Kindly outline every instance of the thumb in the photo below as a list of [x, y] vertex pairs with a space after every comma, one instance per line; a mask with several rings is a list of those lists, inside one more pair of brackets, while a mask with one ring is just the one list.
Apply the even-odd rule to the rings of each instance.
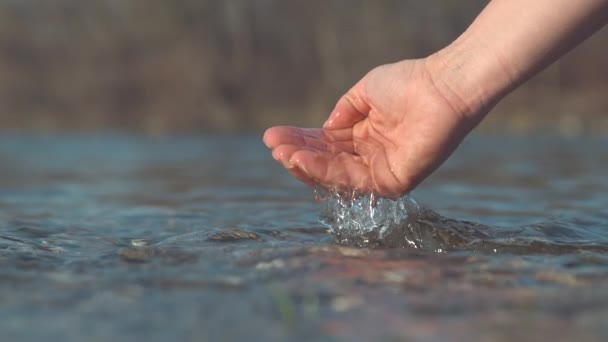
[[366, 118], [370, 110], [370, 106], [364, 98], [363, 85], [361, 81], [360, 81], [344, 95], [339, 99], [335, 107], [326, 121], [323, 126], [324, 129], [337, 129], [350, 128], [357, 122]]

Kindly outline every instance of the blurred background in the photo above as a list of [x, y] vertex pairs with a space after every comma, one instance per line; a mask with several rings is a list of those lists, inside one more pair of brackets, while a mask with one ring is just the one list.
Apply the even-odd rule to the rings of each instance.
[[[416, 1], [392, 0], [310, 0], [304, 1], [258, 0], [0, 0], [0, 131], [9, 132], [89, 132], [114, 130], [154, 135], [258, 131], [270, 125], [281, 124], [319, 126], [339, 96], [374, 66], [407, 58], [423, 57], [448, 44], [463, 31], [483, 7], [486, 1], [455, 2], [450, 0]], [[482, 125], [482, 132], [531, 133], [544, 132], [570, 136], [585, 134], [608, 134], [608, 31], [604, 29], [502, 102]]]

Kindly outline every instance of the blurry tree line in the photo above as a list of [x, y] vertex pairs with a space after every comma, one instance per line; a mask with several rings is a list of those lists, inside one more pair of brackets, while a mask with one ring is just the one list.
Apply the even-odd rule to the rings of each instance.
[[[372, 67], [405, 58], [423, 57], [446, 45], [462, 32], [485, 5], [486, 1], [476, 0], [464, 2], [445, 0], [420, 1], [404, 0], [112, 0], [0, 0], [0, 131], [34, 130], [39, 131], [71, 130], [86, 131], [114, 129], [156, 134], [258, 130], [272, 124], [285, 124], [319, 126], [337, 98]], [[547, 131], [573, 135], [587, 132], [608, 133], [608, 68], [604, 65], [608, 55], [608, 32], [603, 30], [566, 58], [537, 77], [502, 103], [483, 125], [486, 130], [514, 132]]]

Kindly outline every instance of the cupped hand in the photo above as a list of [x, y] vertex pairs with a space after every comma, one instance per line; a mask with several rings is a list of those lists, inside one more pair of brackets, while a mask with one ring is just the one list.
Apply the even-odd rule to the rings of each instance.
[[453, 94], [446, 94], [447, 84], [438, 84], [439, 80], [424, 60], [409, 60], [374, 68], [339, 100], [322, 128], [311, 129], [282, 126], [269, 128], [264, 135], [264, 142], [272, 151], [272, 155], [296, 178], [309, 185], [348, 191], [355, 189], [361, 192], [372, 192], [383, 197], [398, 197], [410, 191], [435, 170], [454, 150], [477, 123], [463, 107], [447, 98], [454, 98]]

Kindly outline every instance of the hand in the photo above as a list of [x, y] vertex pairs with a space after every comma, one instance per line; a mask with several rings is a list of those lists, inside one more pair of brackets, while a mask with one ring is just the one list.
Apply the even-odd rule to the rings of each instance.
[[445, 84], [437, 85], [438, 79], [430, 69], [427, 60], [408, 60], [375, 68], [370, 72], [339, 100], [322, 129], [309, 129], [281, 126], [269, 128], [264, 135], [264, 142], [272, 151], [272, 155], [296, 178], [309, 185], [348, 191], [355, 189], [361, 192], [372, 192], [383, 197], [397, 197], [409, 192], [436, 169], [454, 150], [480, 119], [470, 113], [471, 109], [449, 100], [455, 96], [447, 96], [439, 89], [449, 89]]
[[[304, 129], [289, 127], [272, 127], [265, 133], [264, 140], [267, 146], [273, 150], [273, 157], [283, 164], [293, 176], [310, 185], [318, 185], [343, 191], [357, 189], [362, 192], [372, 192], [385, 197], [399, 196], [410, 191], [438, 167], [497, 102], [517, 86], [608, 23], [608, 0], [571, 1], [565, 0], [536, 0], [533, 6], [527, 6], [526, 16], [521, 16], [521, 6], [529, 4], [524, 0], [497, 0], [490, 2], [469, 28], [452, 44], [425, 59], [399, 62], [374, 69], [341, 98], [322, 129]], [[511, 25], [512, 29], [504, 30], [505, 25]]]

